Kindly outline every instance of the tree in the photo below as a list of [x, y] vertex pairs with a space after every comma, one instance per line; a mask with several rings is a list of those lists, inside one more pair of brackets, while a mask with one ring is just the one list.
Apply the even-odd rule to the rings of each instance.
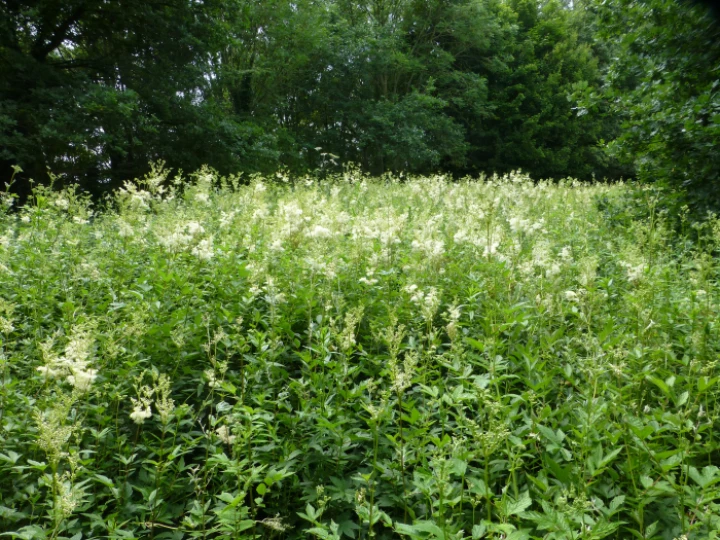
[[397, 172], [473, 174], [522, 168], [536, 177], [589, 176], [606, 172], [596, 147], [598, 139], [611, 137], [612, 122], [607, 115], [577, 115], [569, 95], [598, 84], [600, 69], [598, 52], [590, 37], [591, 13], [551, 0], [540, 4], [532, 0], [126, 0], [3, 0], [0, 7], [0, 178], [9, 179], [13, 165], [20, 165], [29, 177], [43, 181], [49, 168], [65, 182], [75, 182], [97, 194], [145, 172], [150, 161], [163, 159], [169, 167], [193, 170], [206, 163], [223, 173], [273, 170], [284, 167], [300, 173], [318, 169], [327, 154], [337, 155], [340, 162], [355, 162], [371, 173]]
[[94, 192], [141, 173], [149, 161], [162, 158], [175, 167], [195, 168], [207, 161], [224, 163], [235, 134], [213, 114], [212, 107], [202, 99], [205, 86], [209, 51], [206, 35], [212, 35], [212, 13], [219, 8], [212, 0], [200, 1], [174, 0], [129, 0], [111, 3], [100, 0], [5, 0], [0, 5], [0, 177], [9, 178], [12, 164], [19, 164], [30, 177], [42, 182], [48, 168], [65, 181], [77, 182]]
[[506, 5], [500, 4], [497, 9], [501, 16], [500, 37], [493, 49], [501, 52], [494, 61], [472, 67], [487, 80], [489, 100], [485, 107], [488, 114], [480, 121], [477, 129], [469, 130], [469, 142], [473, 145], [472, 162], [476, 168], [503, 172], [520, 167], [536, 177], [559, 177], [572, 176], [586, 179], [612, 174], [598, 146], [598, 139], [611, 137], [612, 124], [599, 117], [578, 115], [572, 97], [578, 86], [595, 88], [600, 82], [600, 61], [588, 27], [593, 24], [592, 17], [579, 6], [571, 8], [555, 0], [550, 0], [541, 4], [533, 0], [513, 0]]
[[720, 207], [720, 155], [717, 151], [720, 138], [720, 28], [705, 6], [669, 0], [614, 0], [596, 4], [595, 8], [601, 18], [602, 37], [615, 49], [615, 60], [606, 72], [604, 93], [587, 91], [586, 105], [591, 108], [607, 100], [623, 121], [621, 134], [611, 145], [611, 150], [620, 157], [635, 164], [640, 178], [683, 191], [689, 204], [697, 211]]

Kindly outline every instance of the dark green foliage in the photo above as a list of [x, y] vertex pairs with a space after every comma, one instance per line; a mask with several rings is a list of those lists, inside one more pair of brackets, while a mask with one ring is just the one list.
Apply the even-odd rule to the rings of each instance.
[[[666, 187], [686, 192], [686, 200], [694, 210], [702, 212], [720, 207], [720, 154], [717, 150], [720, 133], [720, 27], [708, 10], [699, 5], [671, 0], [632, 1], [621, 0], [610, 4], [598, 4], [597, 9], [601, 21], [602, 35], [614, 49], [614, 60], [606, 76], [607, 87], [605, 97], [612, 103], [614, 111], [623, 121], [621, 133], [611, 146], [620, 157], [635, 164], [641, 179], [657, 182]], [[598, 94], [588, 96], [591, 103], [598, 103]]]
[[674, 234], [653, 190], [617, 185], [538, 182], [516, 174], [493, 182], [451, 181], [435, 177], [369, 178], [355, 171], [287, 184], [257, 177], [249, 187], [203, 170], [184, 182], [182, 194], [158, 167], [152, 176], [115, 194], [111, 211], [99, 212], [71, 189], [36, 188], [31, 203], [10, 214], [7, 196], [0, 193], [0, 530], [3, 538], [70, 540], [79, 538], [417, 540], [717, 539], [720, 522], [719, 426], [720, 422], [720, 263], [710, 255], [720, 247], [720, 219], [691, 225], [693, 236]]
[[162, 157], [175, 167], [196, 168], [207, 161], [222, 169], [240, 167], [241, 159], [263, 144], [264, 134], [225, 118], [213, 103], [202, 99], [213, 41], [214, 13], [221, 3], [149, 0], [116, 2], [42, 0], [38, 1], [10, 1], [0, 4], [0, 162], [2, 178], [8, 180], [12, 164], [20, 164], [28, 176], [43, 181], [48, 167], [63, 180], [74, 181], [97, 193], [145, 170], [149, 161]]
[[714, 148], [720, 136], [720, 31], [708, 13], [700, 7], [671, 0], [579, 2], [520, 0], [379, 0], [360, 2], [345, 0], [202, 0], [103, 2], [99, 0], [12, 0], [0, 4], [0, 180], [8, 181], [16, 164], [25, 169], [14, 189], [28, 193], [28, 178], [45, 182], [48, 168], [58, 175], [58, 182], [75, 182], [96, 195], [144, 173], [150, 161], [164, 159], [171, 168], [193, 170], [207, 163], [222, 173], [288, 170], [297, 174], [353, 163], [374, 174], [390, 172], [473, 174], [523, 169], [536, 178], [634, 176], [689, 193], [687, 201], [697, 211], [718, 207], [720, 158]]
[[472, 159], [476, 169], [503, 171], [519, 167], [539, 177], [560, 177], [570, 175], [582, 178], [601, 177], [612, 173], [603, 162], [601, 152], [597, 144], [600, 139], [611, 135], [610, 127], [594, 117], [578, 115], [571, 97], [576, 86], [595, 86], [600, 78], [599, 61], [592, 47], [592, 35], [586, 27], [590, 22], [586, 13], [580, 10], [569, 10], [559, 2], [551, 1], [541, 6], [533, 1], [517, 0], [510, 3], [503, 14], [505, 36], [497, 43], [504, 53], [491, 62], [477, 67], [486, 73], [489, 89], [485, 117], [479, 120], [476, 128], [468, 130], [470, 138], [477, 150]]
[[354, 162], [375, 173], [390, 171], [471, 173], [525, 169], [538, 177], [601, 176], [610, 173], [596, 149], [598, 138], [611, 138], [607, 119], [576, 115], [570, 97], [576, 84], [595, 86], [600, 74], [597, 54], [591, 45], [587, 13], [552, 1], [541, 7], [533, 2], [380, 0], [371, 2], [325, 1], [157, 0], [124, 2], [37, 0], [12, 1], [0, 4], [0, 179], [8, 180], [15, 164], [25, 169], [16, 188], [28, 192], [27, 178], [45, 181], [48, 167], [64, 182], [76, 182], [96, 194], [144, 173], [148, 162], [162, 157], [173, 168], [195, 169], [205, 162], [222, 172], [288, 170], [303, 172], [327, 165], [329, 154], [337, 164]]

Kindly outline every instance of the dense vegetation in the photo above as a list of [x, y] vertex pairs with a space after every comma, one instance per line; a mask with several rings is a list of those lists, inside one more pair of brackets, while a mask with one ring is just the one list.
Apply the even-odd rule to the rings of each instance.
[[0, 194], [0, 537], [29, 539], [135, 538], [505, 540], [693, 540], [718, 538], [720, 523], [719, 251], [720, 247], [720, 26], [701, 5], [661, 0], [0, 0], [0, 180], [8, 189]]
[[46, 183], [49, 169], [63, 182], [77, 182], [96, 195], [146, 173], [149, 162], [164, 159], [170, 167], [193, 171], [206, 163], [222, 173], [333, 170], [353, 162], [368, 172], [449, 173], [457, 177], [522, 169], [536, 179], [574, 177], [584, 180], [633, 175], [637, 164], [639, 175], [696, 190], [703, 201], [712, 193], [720, 166], [715, 148], [718, 141], [718, 29], [701, 7], [666, 0], [542, 0], [170, 0], [3, 0], [0, 4], [0, 180], [6, 182], [17, 165], [24, 170], [13, 189], [27, 194], [29, 178]]
[[654, 191], [622, 185], [534, 182], [521, 174], [455, 183], [441, 177], [369, 178], [353, 170], [321, 181], [253, 178], [249, 185], [202, 170], [190, 180], [169, 178], [158, 168], [140, 184], [126, 184], [100, 213], [74, 191], [37, 188], [27, 205], [0, 218], [0, 532], [15, 538], [200, 538], [623, 539], [716, 538], [720, 525], [718, 457], [720, 266], [712, 256], [720, 242], [720, 222], [681, 220], [681, 235], [672, 234]]

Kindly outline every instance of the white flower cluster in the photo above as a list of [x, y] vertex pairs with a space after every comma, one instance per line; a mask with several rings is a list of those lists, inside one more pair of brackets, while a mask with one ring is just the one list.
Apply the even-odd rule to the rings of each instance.
[[132, 226], [122, 219], [118, 219], [117, 222], [118, 231], [118, 235], [123, 238], [128, 238], [134, 236], [135, 232]]
[[416, 284], [412, 284], [404, 286], [403, 291], [410, 295], [410, 301], [420, 308], [423, 318], [427, 321], [432, 320], [440, 305], [441, 300], [439, 291], [434, 287], [430, 287], [426, 292], [422, 291]]
[[358, 279], [359, 282], [369, 286], [372, 286], [378, 283], [378, 279], [374, 277], [375, 271], [375, 267], [368, 267], [366, 270], [366, 275]]
[[212, 236], [201, 238], [205, 231], [205, 227], [196, 221], [189, 221], [177, 225], [171, 233], [157, 236], [158, 243], [172, 253], [176, 253], [189, 250], [191, 254], [205, 261], [212, 259], [215, 255], [214, 244], [214, 240]]
[[408, 213], [399, 214], [395, 208], [391, 207], [383, 207], [375, 210], [374, 214], [370, 215], [366, 214], [361, 216], [354, 220], [346, 213], [343, 213], [338, 216], [339, 223], [347, 223], [352, 220], [352, 225], [350, 229], [351, 237], [355, 240], [361, 239], [368, 240], [378, 240], [382, 247], [387, 247], [400, 244], [402, 241], [403, 234], [408, 218]]
[[306, 218], [302, 209], [296, 201], [288, 201], [290, 202], [281, 201], [278, 206], [275, 216], [276, 220], [276, 227], [275, 238], [288, 238], [300, 232], [302, 228], [310, 218]]
[[434, 238], [431, 230], [427, 229], [422, 230], [417, 232], [414, 240], [412, 241], [411, 246], [413, 250], [419, 252], [426, 257], [433, 260], [442, 256], [445, 252], [445, 242], [441, 239]]
[[543, 217], [536, 221], [529, 219], [522, 218], [518, 216], [513, 216], [508, 221], [510, 229], [514, 234], [532, 234], [539, 231], [546, 232], [544, 229], [545, 223]]
[[189, 222], [177, 225], [173, 232], [166, 236], [158, 236], [158, 242], [167, 249], [174, 252], [183, 250], [189, 246], [196, 236], [204, 233], [204, 229], [202, 225], [194, 221]]
[[320, 225], [316, 225], [306, 230], [305, 235], [306, 237], [314, 239], [326, 238], [330, 238], [333, 236], [333, 232], [328, 228]]
[[192, 248], [191, 253], [200, 259], [207, 261], [213, 258], [214, 254], [213, 243], [213, 238], [211, 237], [200, 240], [196, 246]]
[[73, 329], [64, 350], [64, 355], [59, 355], [52, 351], [56, 341], [52, 338], [45, 341], [40, 347], [45, 364], [36, 368], [45, 378], [59, 379], [63, 378], [76, 389], [83, 392], [88, 391], [95, 380], [98, 372], [90, 367], [92, 348], [94, 344], [90, 328], [80, 326]]
[[216, 429], [215, 433], [220, 440], [224, 443], [228, 445], [232, 445], [235, 441], [237, 437], [233, 435], [227, 425], [222, 425]]
[[53, 205], [62, 210], [67, 210], [69, 207], [69, 201], [65, 198], [61, 196], [59, 196], [53, 200]]
[[142, 381], [144, 374], [137, 378], [134, 386], [136, 391], [137, 397], [131, 397], [131, 401], [133, 406], [133, 410], [130, 415], [131, 420], [138, 425], [142, 425], [146, 420], [152, 416], [152, 409], [153, 401], [159, 417], [162, 423], [166, 425], [170, 420], [175, 409], [175, 405], [174, 400], [170, 397], [171, 393], [171, 382], [168, 376], [164, 374], [160, 374], [153, 368], [152, 376], [153, 380], [153, 386], [143, 385]]
[[149, 203], [153, 198], [152, 194], [148, 191], [140, 189], [134, 184], [132, 182], [126, 181], [123, 187], [118, 190], [117, 196], [118, 200], [124, 201], [130, 208], [136, 209], [149, 209]]
[[646, 263], [642, 262], [635, 264], [628, 262], [624, 261], [620, 261], [619, 264], [625, 268], [628, 281], [632, 283], [636, 283], [642, 280], [645, 274], [647, 267]]

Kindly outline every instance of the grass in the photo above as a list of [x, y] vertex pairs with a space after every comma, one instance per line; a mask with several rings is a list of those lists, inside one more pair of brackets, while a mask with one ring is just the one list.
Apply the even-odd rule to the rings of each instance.
[[352, 170], [325, 181], [252, 178], [249, 185], [202, 170], [189, 179], [172, 179], [159, 167], [149, 177], [118, 192], [100, 212], [74, 191], [37, 188], [27, 205], [10, 213], [12, 198], [5, 194], [0, 228], [0, 533], [11, 538], [205, 538], [616, 539], [715, 539], [720, 528], [718, 449], [718, 261], [719, 225], [714, 217], [695, 225], [681, 215], [674, 230], [653, 191], [623, 184], [534, 183], [521, 174], [452, 183], [442, 177], [369, 179]]

